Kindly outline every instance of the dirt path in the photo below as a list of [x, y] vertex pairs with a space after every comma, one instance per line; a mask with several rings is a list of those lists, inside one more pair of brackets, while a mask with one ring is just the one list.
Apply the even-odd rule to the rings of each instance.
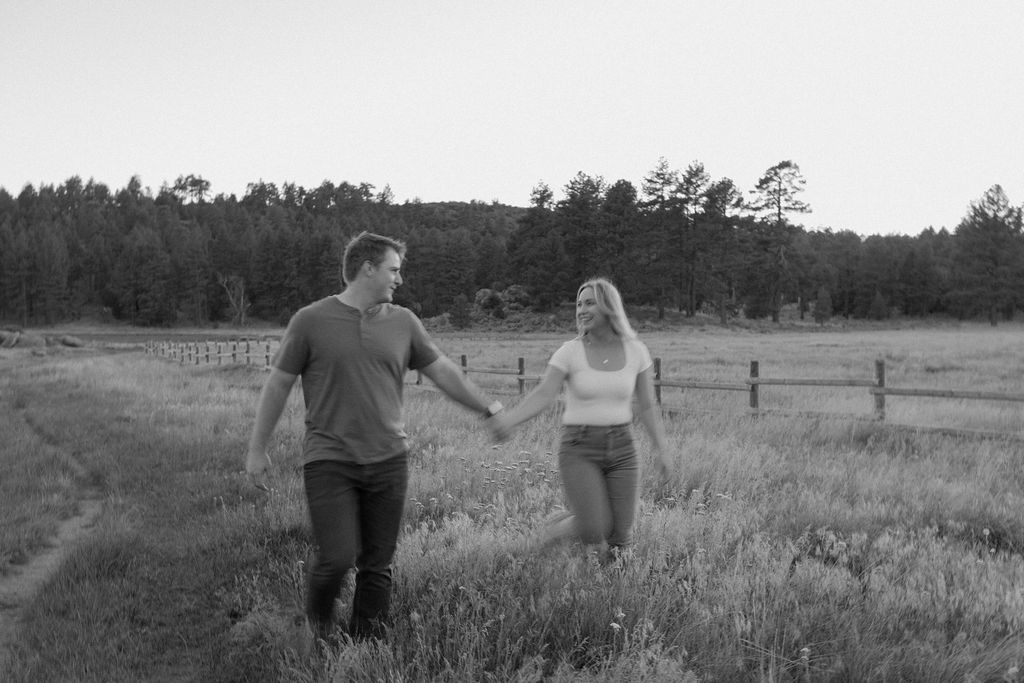
[[[102, 510], [101, 496], [97, 490], [80, 490], [79, 514], [61, 522], [55, 535], [46, 549], [23, 564], [10, 567], [10, 573], [0, 577], [0, 672], [5, 671], [23, 612], [27, 606], [66, 559], [77, 541], [89, 535], [92, 526]], [[39, 439], [62, 452], [66, 464], [71, 467], [79, 478], [85, 478], [86, 470], [75, 454], [67, 451], [43, 427], [32, 420], [27, 412], [22, 412], [22, 417]]]
[[62, 521], [52, 546], [23, 565], [18, 566], [11, 574], [0, 578], [0, 671], [5, 670], [11, 647], [15, 637], [22, 611], [67, 557], [76, 541], [88, 534], [91, 526], [102, 510], [102, 503], [94, 498], [81, 502], [81, 515]]

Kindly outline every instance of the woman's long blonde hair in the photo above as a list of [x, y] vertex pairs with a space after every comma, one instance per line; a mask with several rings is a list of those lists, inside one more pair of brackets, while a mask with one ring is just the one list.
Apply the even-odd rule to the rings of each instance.
[[[577, 301], [582, 290], [588, 287], [593, 289], [598, 309], [609, 318], [610, 324], [613, 330], [618, 336], [631, 339], [636, 338], [637, 334], [630, 324], [625, 312], [621, 294], [612, 282], [602, 276], [585, 281], [577, 290]], [[582, 337], [583, 333], [577, 321], [578, 334]]]

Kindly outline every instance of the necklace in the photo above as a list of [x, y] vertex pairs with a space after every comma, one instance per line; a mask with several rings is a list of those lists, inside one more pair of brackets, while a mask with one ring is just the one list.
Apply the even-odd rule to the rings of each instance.
[[[586, 344], [592, 348], [594, 348], [594, 345], [589, 336], [584, 336], [584, 340]], [[600, 361], [604, 365], [608, 364], [610, 358], [605, 358]]]

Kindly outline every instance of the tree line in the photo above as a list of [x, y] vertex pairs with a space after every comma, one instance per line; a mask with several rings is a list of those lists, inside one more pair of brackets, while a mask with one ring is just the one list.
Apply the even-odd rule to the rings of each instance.
[[593, 275], [606, 275], [618, 284], [629, 304], [715, 315], [724, 322], [736, 315], [777, 320], [784, 305], [797, 303], [800, 312], [822, 321], [832, 316], [879, 319], [895, 314], [920, 317], [939, 314], [998, 321], [1012, 319], [1024, 296], [1024, 238], [1021, 207], [1012, 205], [1000, 185], [993, 186], [974, 202], [953, 232], [928, 228], [917, 235], [860, 236], [848, 230], [806, 230], [794, 220], [811, 209], [800, 199], [806, 183], [797, 164], [784, 160], [766, 171], [753, 190], [743, 193], [729, 178], [713, 179], [698, 161], [679, 171], [662, 158], [638, 187], [623, 179], [611, 183], [582, 171], [565, 184], [559, 199], [545, 182], [534, 187], [528, 208], [481, 202], [395, 203], [389, 187], [326, 181], [312, 190], [290, 183], [250, 182], [243, 196], [210, 193], [210, 182], [197, 175], [182, 176], [153, 193], [136, 175], [121, 190], [75, 176], [58, 185], [25, 186], [16, 197], [0, 187], [0, 320], [28, 325], [57, 323], [92, 314], [146, 326], [260, 320], [283, 323], [302, 305], [340, 290], [340, 257], [347, 239], [365, 229], [403, 239], [410, 247], [396, 301], [429, 318], [447, 313], [455, 323], [466, 324], [471, 310], [501, 318], [516, 309], [549, 310], [572, 298], [576, 284]]

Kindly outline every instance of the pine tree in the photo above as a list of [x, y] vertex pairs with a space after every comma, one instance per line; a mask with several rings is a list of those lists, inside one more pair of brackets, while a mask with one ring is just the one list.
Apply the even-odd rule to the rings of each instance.
[[962, 220], [955, 233], [957, 277], [956, 307], [962, 315], [985, 314], [992, 325], [996, 325], [1001, 311], [1005, 316], [1024, 301], [1021, 291], [1024, 287], [1024, 225], [1021, 208], [1011, 206], [1001, 186], [995, 185], [977, 202], [972, 203], [969, 214]]

